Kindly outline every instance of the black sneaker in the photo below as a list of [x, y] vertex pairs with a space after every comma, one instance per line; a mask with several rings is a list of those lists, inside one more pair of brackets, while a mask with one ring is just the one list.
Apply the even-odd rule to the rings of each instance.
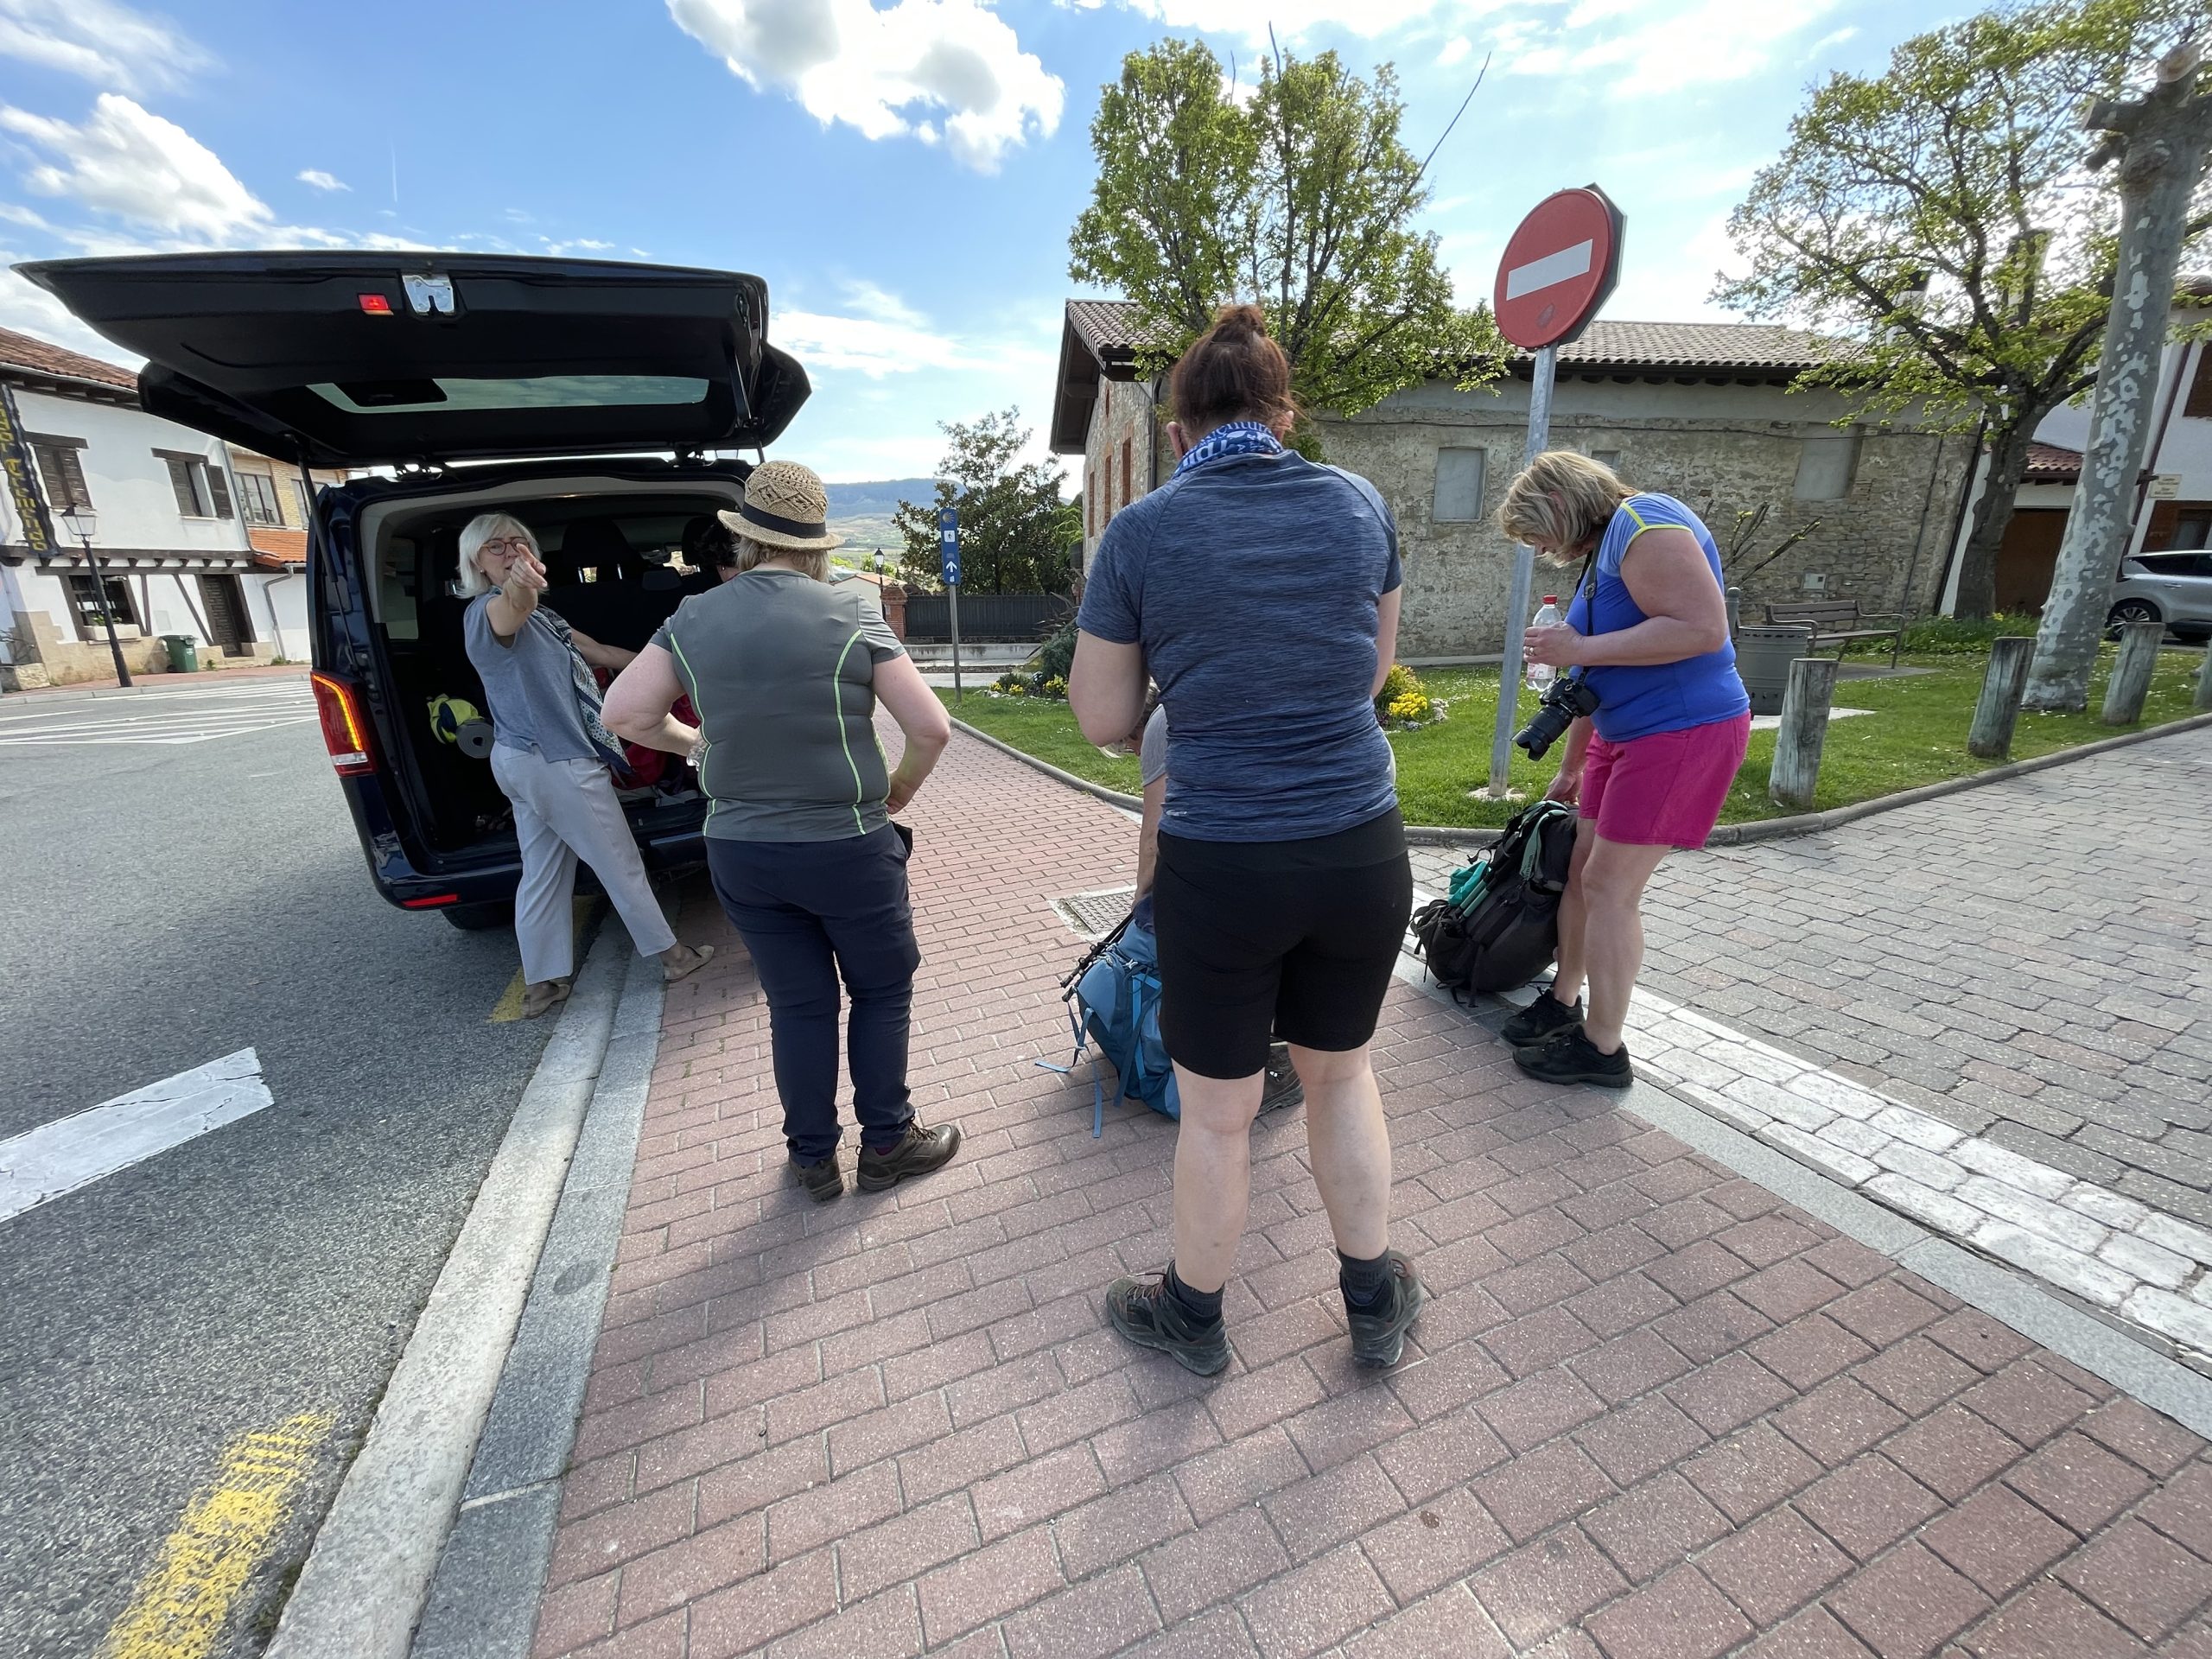
[[924, 1175], [940, 1168], [955, 1155], [962, 1141], [960, 1128], [951, 1124], [926, 1128], [917, 1115], [910, 1122], [903, 1139], [890, 1150], [880, 1153], [863, 1145], [858, 1159], [857, 1186], [865, 1191], [884, 1191], [904, 1179]]
[[1305, 1098], [1303, 1087], [1291, 1059], [1287, 1044], [1278, 1042], [1271, 1046], [1265, 1069], [1262, 1096], [1259, 1109], [1262, 1113], [1301, 1103]]
[[826, 1202], [841, 1195], [844, 1190], [844, 1179], [835, 1151], [828, 1157], [815, 1162], [802, 1161], [794, 1155], [790, 1161], [791, 1173], [797, 1182], [816, 1203]]
[[1428, 1298], [1408, 1256], [1395, 1249], [1386, 1252], [1391, 1280], [1389, 1297], [1376, 1307], [1363, 1312], [1345, 1302], [1355, 1361], [1363, 1366], [1382, 1367], [1395, 1364], [1401, 1357], [1404, 1337]]
[[1135, 1344], [1165, 1352], [1187, 1370], [1200, 1376], [1214, 1376], [1226, 1368], [1230, 1356], [1224, 1322], [1217, 1319], [1207, 1324], [1198, 1324], [1167, 1287], [1164, 1274], [1144, 1284], [1126, 1276], [1112, 1282], [1107, 1293], [1107, 1307], [1111, 1325], [1123, 1337]]
[[1537, 1079], [1559, 1084], [1589, 1084], [1608, 1088], [1625, 1088], [1633, 1081], [1634, 1074], [1625, 1045], [1609, 1054], [1599, 1052], [1579, 1026], [1558, 1033], [1544, 1043], [1516, 1048], [1513, 1058], [1524, 1073]]
[[1527, 1007], [1508, 1020], [1499, 1032], [1504, 1041], [1515, 1047], [1540, 1045], [1559, 1031], [1580, 1026], [1585, 1017], [1584, 1003], [1579, 997], [1571, 1007], [1559, 1001], [1548, 988]]

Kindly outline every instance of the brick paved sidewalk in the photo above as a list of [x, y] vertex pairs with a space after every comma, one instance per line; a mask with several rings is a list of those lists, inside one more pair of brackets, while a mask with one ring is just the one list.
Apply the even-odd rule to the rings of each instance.
[[1255, 1128], [1253, 1223], [1228, 1303], [1236, 1364], [1211, 1384], [1121, 1344], [1103, 1326], [1103, 1286], [1165, 1259], [1173, 1127], [1123, 1104], [1091, 1139], [1090, 1082], [1037, 1068], [1066, 1055], [1056, 982], [1081, 949], [1045, 901], [1128, 879], [1130, 821], [964, 738], [917, 806], [915, 887], [925, 955], [914, 1071], [924, 1113], [963, 1122], [963, 1158], [931, 1179], [816, 1208], [785, 1184], [760, 996], [742, 953], [672, 991], [626, 1227], [542, 1608], [537, 1653], [1046, 1656], [1393, 1654], [1637, 1659], [1717, 1655], [2212, 1655], [2212, 1470], [2196, 1438], [1592, 1094], [1522, 1081], [1486, 1031], [1406, 984], [1393, 988], [1377, 1049], [1396, 1154], [1396, 1230], [1436, 1294], [1400, 1368], [1380, 1378], [1350, 1365], [1326, 1228], [1305, 1167], [1300, 1113]]

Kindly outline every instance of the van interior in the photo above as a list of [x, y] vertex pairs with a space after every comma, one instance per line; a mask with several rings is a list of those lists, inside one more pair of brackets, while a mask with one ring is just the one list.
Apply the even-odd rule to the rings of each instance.
[[[378, 504], [362, 516], [372, 621], [386, 663], [395, 712], [410, 734], [396, 760], [424, 810], [418, 817], [433, 849], [443, 855], [512, 852], [512, 809], [492, 775], [488, 757], [457, 741], [452, 721], [435, 718], [440, 697], [463, 700], [488, 721], [486, 695], [467, 652], [462, 620], [468, 602], [455, 593], [460, 532], [476, 513], [495, 510], [511, 513], [530, 527], [543, 551], [550, 586], [542, 601], [582, 632], [606, 645], [640, 650], [690, 592], [702, 591], [714, 577], [683, 563], [683, 549], [741, 493], [735, 480], [706, 477], [695, 490], [584, 490], [542, 480], [519, 491], [514, 484], [461, 498], [404, 499]], [[621, 791], [633, 827], [645, 839], [696, 830], [706, 810], [695, 778], [678, 756], [644, 763], [661, 774]]]

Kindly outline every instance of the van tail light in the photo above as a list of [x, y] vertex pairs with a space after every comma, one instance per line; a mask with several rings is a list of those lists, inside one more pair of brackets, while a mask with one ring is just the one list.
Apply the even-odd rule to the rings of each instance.
[[365, 774], [373, 771], [368, 725], [352, 683], [316, 671], [310, 676], [323, 737], [336, 772], [341, 776]]
[[400, 901], [402, 907], [412, 910], [420, 910], [451, 906], [459, 903], [459, 894], [448, 893], [408, 899]]

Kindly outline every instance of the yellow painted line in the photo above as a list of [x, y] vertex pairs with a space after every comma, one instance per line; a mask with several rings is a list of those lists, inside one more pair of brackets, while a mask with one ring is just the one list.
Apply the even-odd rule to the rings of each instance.
[[287, 1517], [291, 1501], [334, 1424], [329, 1415], [310, 1413], [296, 1416], [274, 1429], [245, 1434], [228, 1446], [214, 1479], [195, 1497], [179, 1526], [164, 1543], [159, 1562], [140, 1584], [128, 1608], [108, 1632], [99, 1650], [101, 1659], [204, 1659], [215, 1651], [241, 1590], [268, 1555]]
[[[521, 1020], [523, 1001], [526, 987], [522, 969], [518, 969], [487, 1018], [487, 1023], [506, 1023]], [[582, 935], [599, 900], [596, 897], [578, 896], [572, 899], [573, 927], [577, 952], [580, 957]]]

